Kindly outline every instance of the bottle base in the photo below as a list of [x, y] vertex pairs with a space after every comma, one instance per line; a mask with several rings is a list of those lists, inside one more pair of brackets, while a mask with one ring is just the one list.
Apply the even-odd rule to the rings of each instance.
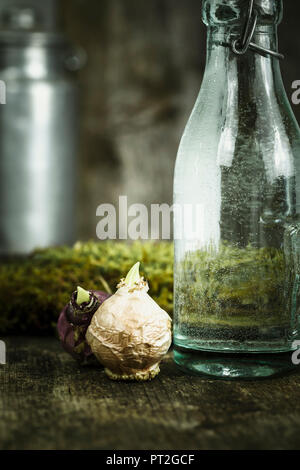
[[256, 380], [285, 375], [294, 371], [300, 366], [293, 365], [292, 358], [292, 352], [278, 353], [265, 353], [261, 354], [257, 353], [229, 353], [188, 350], [174, 346], [174, 361], [180, 369], [191, 374], [209, 377], [225, 380]]

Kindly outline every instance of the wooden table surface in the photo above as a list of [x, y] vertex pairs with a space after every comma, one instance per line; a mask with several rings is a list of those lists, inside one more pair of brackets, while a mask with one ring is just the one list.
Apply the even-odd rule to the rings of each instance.
[[171, 352], [162, 364], [161, 375], [151, 383], [118, 383], [109, 381], [101, 368], [87, 367], [80, 368], [63, 350], [55, 338], [11, 338], [5, 338], [7, 349], [7, 365], [0, 365], [0, 449], [101, 449], [128, 450], [225, 449], [300, 449], [300, 371], [287, 377], [257, 382], [227, 382], [211, 380], [185, 375], [175, 367]]

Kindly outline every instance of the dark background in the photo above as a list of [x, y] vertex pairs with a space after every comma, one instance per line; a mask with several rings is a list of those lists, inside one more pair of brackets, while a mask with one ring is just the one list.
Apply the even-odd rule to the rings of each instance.
[[[206, 29], [201, 20], [201, 0], [151, 0], [147, 2], [138, 0], [62, 0], [64, 28], [70, 38], [85, 49], [89, 60], [79, 75], [81, 94], [81, 124], [80, 165], [81, 169], [78, 216], [80, 239], [96, 238], [96, 207], [103, 202], [117, 204], [119, 195], [128, 195], [128, 203], [171, 203], [173, 172], [177, 149], [182, 132], [199, 90], [205, 65]], [[281, 67], [286, 88], [290, 101], [292, 93], [291, 85], [294, 80], [300, 79], [298, 61], [300, 49], [299, 31], [300, 1], [284, 0], [284, 20], [279, 29], [280, 50], [287, 56]], [[300, 123], [300, 105], [293, 108]]]

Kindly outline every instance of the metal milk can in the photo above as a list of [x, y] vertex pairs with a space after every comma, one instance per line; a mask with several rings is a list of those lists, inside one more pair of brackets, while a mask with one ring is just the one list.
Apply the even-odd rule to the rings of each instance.
[[31, 0], [24, 7], [21, 2], [11, 0], [0, 5], [0, 73], [2, 100], [0, 107], [0, 255], [25, 254], [36, 248], [73, 242], [75, 237], [74, 222], [77, 137], [78, 133], [77, 84], [72, 72], [80, 67], [80, 59], [75, 56], [70, 45], [63, 34], [56, 30], [56, 11], [54, 2]]

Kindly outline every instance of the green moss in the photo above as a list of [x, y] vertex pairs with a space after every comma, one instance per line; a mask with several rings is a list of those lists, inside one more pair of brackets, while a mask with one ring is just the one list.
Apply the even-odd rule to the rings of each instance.
[[165, 310], [172, 314], [173, 290], [173, 244], [165, 242], [148, 242], [144, 243], [136, 242], [131, 244], [112, 242], [92, 242], [82, 243], [78, 242], [73, 248], [63, 247], [36, 251], [29, 258], [2, 264], [0, 268], [0, 334], [46, 332], [53, 331], [60, 311], [68, 301], [71, 294], [80, 284], [87, 289], [104, 290], [114, 292], [120, 278], [125, 276], [134, 263], [141, 261], [141, 273], [149, 282], [152, 296], [159, 304]]
[[287, 321], [288, 317], [289, 307], [287, 300], [290, 296], [292, 285], [290, 278], [290, 269], [286, 269], [283, 251], [275, 248], [265, 248], [257, 249], [250, 246], [243, 249], [223, 244], [218, 252], [200, 251], [188, 254], [178, 268], [176, 278], [178, 287], [177, 294], [177, 301], [180, 308], [179, 321], [189, 325], [206, 325], [255, 326], [279, 325]]
[[[80, 285], [87, 289], [104, 290], [114, 292], [119, 281], [137, 261], [141, 261], [141, 273], [149, 282], [151, 295], [163, 309], [172, 315], [173, 303], [173, 244], [166, 242], [136, 242], [131, 244], [114, 242], [78, 242], [73, 248], [63, 247], [35, 251], [30, 257], [23, 260], [7, 262], [0, 266], [0, 335], [12, 333], [48, 333], [53, 331], [60, 311], [68, 301], [71, 293]], [[181, 307], [180, 321], [191, 324], [266, 325], [270, 323], [286, 321], [289, 309], [286, 299], [291, 298], [292, 274], [290, 269], [286, 269], [283, 252], [274, 248], [257, 249], [250, 247], [243, 249], [222, 245], [218, 253], [200, 251], [187, 256], [177, 272], [176, 277], [180, 287], [177, 294]]]

